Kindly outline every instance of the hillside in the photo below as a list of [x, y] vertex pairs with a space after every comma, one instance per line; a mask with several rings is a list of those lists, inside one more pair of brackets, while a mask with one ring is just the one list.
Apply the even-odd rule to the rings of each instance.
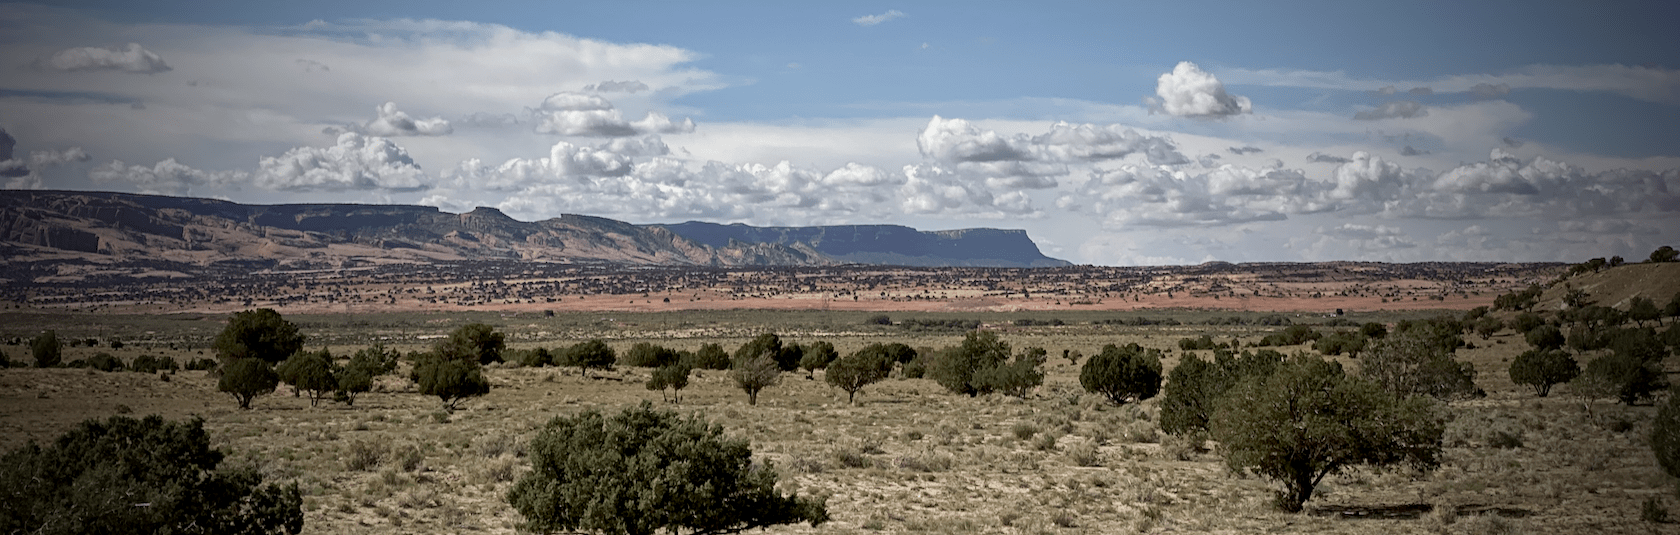
[[1604, 269], [1594, 273], [1584, 273], [1570, 277], [1552, 286], [1542, 293], [1535, 308], [1539, 310], [1560, 310], [1565, 308], [1563, 298], [1567, 292], [1576, 289], [1582, 290], [1594, 304], [1627, 310], [1631, 299], [1636, 296], [1642, 296], [1654, 301], [1660, 306], [1680, 291], [1680, 262], [1627, 264]]
[[0, 191], [0, 247], [7, 272], [25, 265], [71, 261], [109, 265], [210, 266], [219, 264], [278, 269], [322, 269], [384, 264], [503, 260], [559, 263], [720, 267], [767, 266], [818, 266], [845, 263], [902, 264], [924, 266], [1053, 266], [1067, 263], [1044, 257], [1022, 231], [986, 229], [924, 233], [905, 227], [865, 227], [892, 238], [846, 245], [830, 227], [757, 229], [738, 225], [713, 227], [745, 230], [740, 235], [717, 239], [684, 235], [676, 229], [693, 229], [698, 223], [675, 226], [637, 225], [599, 217], [568, 215], [536, 222], [518, 221], [490, 207], [455, 215], [428, 206], [330, 204], [248, 205], [218, 200], [103, 192]]

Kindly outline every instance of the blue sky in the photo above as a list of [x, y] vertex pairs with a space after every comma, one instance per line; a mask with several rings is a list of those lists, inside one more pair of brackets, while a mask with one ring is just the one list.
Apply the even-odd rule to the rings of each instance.
[[930, 229], [984, 226], [1026, 229], [1048, 254], [1085, 264], [1145, 264], [1284, 260], [1577, 260], [1610, 254], [1638, 258], [1680, 236], [1680, 10], [1662, 2], [1352, 2], [1050, 3], [296, 2], [68, 2], [0, 5], [0, 125], [16, 143], [0, 167], [0, 183], [9, 188], [95, 189], [215, 197], [244, 202], [385, 202], [430, 204], [452, 212], [490, 205], [526, 221], [580, 212], [642, 223], [700, 220], [768, 225], [895, 223]]

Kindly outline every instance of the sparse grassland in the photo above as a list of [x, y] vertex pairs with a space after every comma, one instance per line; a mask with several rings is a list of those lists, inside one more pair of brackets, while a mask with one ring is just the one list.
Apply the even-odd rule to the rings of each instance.
[[[1079, 388], [1079, 367], [1060, 357], [1063, 349], [1095, 356], [1103, 345], [1135, 343], [1164, 351], [1167, 371], [1182, 357], [1177, 339], [1204, 335], [1251, 344], [1284, 326], [1206, 325], [1211, 318], [1268, 316], [1259, 312], [1155, 310], [1134, 312], [892, 313], [893, 319], [977, 319], [1015, 347], [1046, 347], [1045, 383], [1025, 400], [996, 394], [974, 398], [949, 394], [930, 380], [892, 377], [859, 392], [856, 406], [821, 379], [790, 373], [751, 407], [725, 371], [695, 370], [679, 405], [642, 386], [653, 369], [622, 367], [584, 377], [576, 369], [492, 364], [485, 370], [493, 390], [450, 414], [406, 379], [407, 363], [396, 375], [383, 377], [351, 407], [327, 402], [316, 408], [284, 387], [241, 412], [202, 370], [169, 375], [66, 369], [0, 369], [0, 448], [50, 439], [84, 419], [129, 411], [178, 419], [198, 414], [230, 461], [259, 463], [269, 481], [299, 481], [305, 495], [306, 533], [474, 532], [513, 533], [520, 519], [503, 497], [529, 464], [525, 446], [548, 419], [592, 408], [614, 411], [646, 400], [721, 424], [778, 469], [783, 489], [824, 496], [834, 520], [816, 529], [803, 525], [777, 527], [775, 532], [906, 533], [1306, 533], [1643, 533], [1675, 527], [1641, 521], [1642, 507], [1653, 498], [1674, 507], [1676, 483], [1659, 469], [1646, 443], [1655, 409], [1598, 403], [1589, 416], [1562, 385], [1544, 400], [1509, 380], [1504, 369], [1528, 345], [1508, 329], [1459, 352], [1459, 359], [1473, 363], [1488, 398], [1452, 403], [1442, 469], [1432, 473], [1355, 471], [1325, 480], [1304, 515], [1283, 514], [1270, 507], [1275, 484], [1230, 472], [1215, 451], [1200, 451], [1158, 431], [1159, 398], [1118, 407]], [[942, 347], [960, 342], [963, 332], [914, 331], [865, 323], [869, 312], [707, 311], [652, 313], [405, 313], [289, 316], [309, 338], [306, 349], [326, 347], [342, 357], [378, 340], [405, 352], [421, 349], [459, 325], [483, 321], [508, 334], [509, 349], [555, 348], [598, 336], [622, 353], [640, 340], [689, 351], [713, 342], [731, 350], [757, 333], [776, 332], [789, 342], [828, 340], [843, 356], [874, 342], [902, 342], [913, 347]], [[142, 355], [170, 356], [183, 363], [206, 356], [225, 315], [152, 316], [0, 314], [0, 340], [27, 337], [51, 327], [65, 340], [97, 338], [100, 345], [65, 347], [65, 362], [105, 352], [127, 361]], [[1350, 315], [1355, 324], [1430, 317], [1430, 310]], [[1093, 325], [1092, 321], [1138, 317], [1173, 318], [1179, 325]], [[1293, 323], [1322, 324], [1330, 318], [1288, 314]], [[1022, 319], [1062, 321], [1063, 325], [1016, 326]], [[15, 360], [25, 346], [0, 345]], [[1288, 354], [1311, 346], [1272, 347]]]

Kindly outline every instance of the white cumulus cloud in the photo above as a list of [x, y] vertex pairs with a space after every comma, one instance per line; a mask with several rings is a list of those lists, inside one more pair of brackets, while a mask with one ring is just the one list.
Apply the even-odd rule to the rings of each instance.
[[1383, 104], [1374, 109], [1357, 112], [1352, 118], [1359, 120], [1377, 120], [1393, 118], [1411, 118], [1424, 116], [1428, 114], [1427, 108], [1420, 103], [1413, 101], [1391, 101]]
[[659, 112], [649, 112], [644, 119], [633, 122], [626, 121], [619, 110], [609, 101], [597, 95], [572, 92], [562, 92], [548, 96], [538, 108], [529, 111], [535, 122], [535, 132], [571, 136], [604, 137], [620, 137], [654, 133], [672, 134], [693, 132], [695, 125], [691, 118], [676, 123]]
[[246, 173], [237, 171], [211, 172], [193, 168], [171, 158], [156, 163], [152, 166], [128, 165], [121, 161], [114, 160], [105, 165], [94, 168], [88, 176], [99, 183], [120, 183], [133, 185], [140, 193], [166, 195], [187, 195], [196, 186], [217, 186], [234, 182], [242, 182], [250, 176]]
[[1150, 99], [1150, 104], [1171, 115], [1204, 118], [1219, 118], [1252, 113], [1252, 102], [1246, 97], [1229, 94], [1222, 83], [1214, 76], [1204, 71], [1192, 62], [1185, 61], [1179, 63], [1172, 72], [1162, 74], [1158, 79], [1156, 94], [1158, 98]]
[[412, 159], [406, 150], [385, 138], [344, 132], [330, 147], [297, 147], [277, 157], [262, 157], [259, 161], [259, 170], [253, 177], [255, 184], [263, 188], [285, 191], [330, 191], [363, 190], [413, 191], [426, 189], [431, 186], [429, 178]]

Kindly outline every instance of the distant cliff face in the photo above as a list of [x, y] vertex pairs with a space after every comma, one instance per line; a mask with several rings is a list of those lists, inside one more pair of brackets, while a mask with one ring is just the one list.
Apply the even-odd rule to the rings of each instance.
[[859, 225], [804, 227], [756, 227], [739, 224], [725, 225], [701, 222], [688, 222], [680, 224], [657, 225], [696, 242], [714, 247], [725, 246], [734, 242], [776, 244], [794, 246], [803, 244], [820, 254], [848, 263], [881, 264], [916, 266], [1038, 267], [1066, 266], [1068, 262], [1044, 256], [1024, 231], [986, 228], [940, 231], [922, 231], [898, 225]]
[[217, 200], [103, 192], [0, 190], [0, 266], [78, 257], [103, 263], [162, 262], [202, 266], [223, 263], [293, 269], [327, 268], [393, 262], [423, 262], [498, 259], [575, 263], [611, 263], [637, 265], [748, 266], [805, 266], [857, 263], [927, 266], [1060, 266], [1068, 263], [1042, 256], [1023, 231], [986, 229], [928, 232], [898, 226], [796, 227], [762, 228], [694, 223], [679, 225], [638, 225], [597, 217], [575, 215], [524, 223], [488, 207], [457, 215], [426, 206], [328, 204], [247, 205]]

